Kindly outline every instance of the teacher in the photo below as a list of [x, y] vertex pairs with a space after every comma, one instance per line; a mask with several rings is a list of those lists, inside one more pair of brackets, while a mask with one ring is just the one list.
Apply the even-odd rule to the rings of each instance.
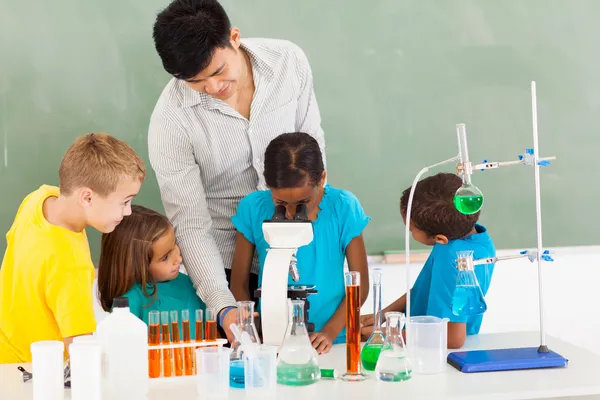
[[[155, 46], [165, 70], [173, 77], [162, 92], [151, 117], [148, 137], [149, 159], [157, 178], [165, 211], [174, 226], [186, 270], [193, 281], [198, 294], [208, 307], [216, 309], [219, 323], [231, 341], [230, 324], [236, 322], [235, 300], [228, 287], [236, 234], [231, 220], [241, 199], [249, 193], [266, 188], [263, 176], [263, 162], [265, 149], [271, 140], [282, 133], [300, 131], [315, 136], [324, 155], [324, 140], [319, 111], [314, 92], [311, 68], [303, 51], [291, 42], [271, 39], [241, 39], [240, 30], [232, 25], [223, 7], [215, 0], [175, 0], [157, 16], [153, 32]], [[249, 289], [252, 294], [258, 283], [258, 266], [255, 255]]]

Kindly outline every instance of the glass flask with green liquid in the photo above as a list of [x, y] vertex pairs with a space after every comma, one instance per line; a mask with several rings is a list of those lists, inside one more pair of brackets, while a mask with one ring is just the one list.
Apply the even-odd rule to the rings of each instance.
[[483, 194], [477, 187], [472, 184], [471, 179], [472, 167], [469, 158], [466, 134], [466, 129], [465, 124], [456, 124], [458, 144], [460, 162], [459, 163], [459, 174], [463, 181], [462, 185], [455, 193], [453, 201], [456, 209], [463, 214], [469, 215], [477, 213], [483, 207]]
[[361, 353], [361, 362], [364, 369], [368, 371], [374, 371], [382, 348], [385, 340], [385, 336], [381, 330], [382, 318], [381, 278], [382, 274], [381, 269], [378, 268], [373, 270], [372, 274], [373, 290], [373, 307], [374, 329], [372, 333], [363, 347]]
[[320, 369], [317, 360], [317, 353], [313, 348], [309, 338], [304, 319], [304, 300], [288, 300], [289, 315], [288, 320], [288, 327], [282, 344], [279, 353], [277, 367], [277, 382], [284, 385], [297, 386], [309, 385], [316, 382], [320, 379], [321, 375]]
[[454, 204], [456, 209], [463, 214], [467, 214], [468, 215], [476, 213], [482, 208], [484, 199], [482, 194], [480, 190], [475, 186], [469, 183], [470, 184], [463, 184], [456, 192], [454, 196]]

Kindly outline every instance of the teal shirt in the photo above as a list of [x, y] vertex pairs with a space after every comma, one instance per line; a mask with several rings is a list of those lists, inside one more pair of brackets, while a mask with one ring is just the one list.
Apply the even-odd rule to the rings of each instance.
[[[289, 279], [288, 285], [315, 285], [318, 293], [310, 295], [308, 299], [310, 306], [308, 313], [308, 320], [315, 324], [315, 331], [320, 331], [332, 316], [345, 298], [344, 271], [344, 263], [346, 255], [346, 248], [352, 239], [360, 235], [370, 220], [358, 200], [351, 192], [326, 185], [322, 199], [319, 205], [320, 210], [316, 220], [312, 222], [314, 234], [313, 242], [299, 248], [296, 255], [300, 281], [296, 283]], [[269, 246], [263, 235], [262, 222], [272, 218], [275, 208], [270, 191], [266, 190], [252, 193], [243, 198], [232, 221], [236, 229], [250, 242], [255, 245], [259, 262], [259, 285], [261, 284], [264, 264]], [[335, 338], [334, 343], [345, 343], [345, 329]]]
[[[411, 291], [411, 316], [435, 316], [439, 318], [448, 318], [451, 322], [466, 323], [466, 335], [478, 334], [481, 326], [483, 315], [469, 316], [455, 316], [452, 311], [452, 301], [458, 273], [456, 265], [457, 252], [465, 250], [474, 250], [473, 259], [487, 258], [496, 256], [495, 247], [485, 227], [478, 225], [474, 225], [477, 232], [463, 239], [452, 240], [447, 244], [435, 244]], [[475, 265], [475, 274], [482, 291], [485, 296], [489, 288], [494, 268], [494, 264]]]
[[[189, 309], [191, 338], [196, 339], [195, 326], [195, 310], [200, 309], [205, 310], [206, 306], [197, 295], [194, 289], [191, 279], [185, 274], [181, 273], [171, 281], [156, 283], [157, 296], [153, 303], [152, 299], [145, 296], [142, 290], [141, 285], [137, 284], [123, 295], [129, 299], [129, 307], [131, 312], [148, 325], [148, 316], [150, 311], [178, 311], [178, 320], [181, 327], [181, 310]], [[147, 292], [152, 293], [149, 286]]]

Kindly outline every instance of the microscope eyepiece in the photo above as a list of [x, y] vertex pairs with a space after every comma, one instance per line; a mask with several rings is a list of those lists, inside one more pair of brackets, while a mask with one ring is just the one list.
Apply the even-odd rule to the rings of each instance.
[[296, 208], [296, 212], [293, 219], [297, 221], [308, 221], [308, 210], [305, 204], [299, 204]]
[[286, 220], [286, 210], [285, 206], [281, 205], [279, 205], [275, 207], [275, 211], [272, 218], [273, 221], [281, 221]]

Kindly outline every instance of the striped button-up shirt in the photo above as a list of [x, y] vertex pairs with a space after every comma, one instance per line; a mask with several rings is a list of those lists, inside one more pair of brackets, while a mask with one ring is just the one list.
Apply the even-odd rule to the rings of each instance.
[[[312, 73], [306, 56], [299, 47], [287, 41], [267, 39], [245, 39], [241, 46], [249, 55], [252, 65], [255, 90], [248, 120], [224, 102], [193, 90], [183, 81], [172, 79], [161, 94], [150, 120], [148, 140], [150, 162], [157, 178], [165, 211], [174, 226], [186, 270], [193, 281], [198, 294], [207, 305], [218, 310], [236, 303], [229, 289], [224, 268], [231, 268], [236, 234], [231, 221], [240, 200], [246, 195], [256, 190], [265, 189], [263, 173], [264, 153], [271, 140], [283, 133], [301, 131], [313, 135], [319, 143], [324, 154], [325, 147], [320, 115], [314, 92]], [[252, 267], [253, 273], [258, 271], [256, 261]]]

